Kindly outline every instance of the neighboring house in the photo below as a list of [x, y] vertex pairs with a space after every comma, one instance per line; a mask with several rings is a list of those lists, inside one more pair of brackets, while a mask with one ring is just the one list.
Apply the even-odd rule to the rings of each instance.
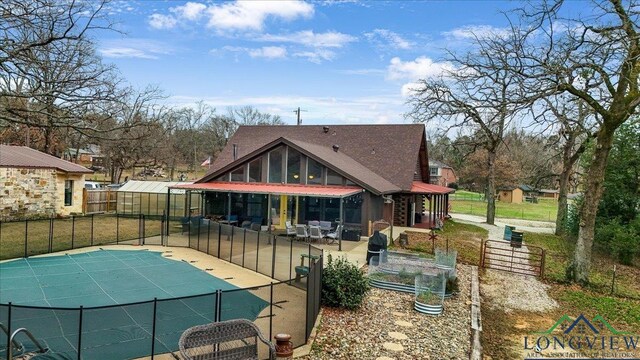
[[430, 183], [432, 184], [439, 185], [445, 187], [452, 183], [457, 183], [457, 178], [453, 169], [453, 168], [441, 162], [434, 160], [429, 160], [429, 165]]
[[62, 158], [65, 160], [73, 162], [84, 166], [89, 168], [96, 167], [100, 168], [104, 167], [104, 156], [100, 152], [100, 148], [96, 145], [91, 145], [85, 149], [77, 149], [69, 148], [64, 151]]
[[559, 190], [547, 189], [541, 189], [538, 191], [538, 195], [541, 197], [545, 198], [549, 198], [553, 199], [558, 200], [559, 196]]
[[536, 197], [537, 193], [534, 189], [527, 185], [518, 185], [520, 186], [503, 187], [497, 188], [497, 200], [507, 203], [521, 203], [527, 198], [532, 197]]
[[203, 214], [207, 216], [226, 216], [238, 222], [262, 220], [262, 224], [283, 228], [286, 222], [304, 224], [311, 220], [330, 221], [334, 226], [340, 221], [348, 228], [365, 235], [370, 232], [371, 222], [384, 219], [398, 225], [409, 226], [447, 216], [448, 195], [453, 189], [430, 184], [425, 129], [421, 124], [405, 125], [341, 125], [319, 126], [240, 126], [205, 176], [192, 185], [173, 187], [202, 193]]
[[85, 175], [94, 172], [84, 167], [24, 146], [18, 146], [0, 145], [0, 181], [2, 188], [0, 195], [0, 210], [3, 219], [7, 220], [39, 217], [58, 216], [63, 216], [82, 212], [83, 194]]

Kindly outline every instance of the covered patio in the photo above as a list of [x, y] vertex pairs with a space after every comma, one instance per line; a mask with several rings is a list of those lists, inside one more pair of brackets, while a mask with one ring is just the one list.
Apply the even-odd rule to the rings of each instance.
[[286, 231], [286, 225], [306, 224], [310, 221], [329, 221], [333, 230], [341, 223], [344, 230], [338, 236], [340, 249], [343, 239], [359, 240], [362, 218], [363, 188], [356, 186], [313, 185], [258, 183], [209, 182], [174, 186], [169, 188], [168, 192], [175, 190], [187, 191], [186, 201], [200, 198], [199, 204], [187, 204], [187, 208], [192, 209], [188, 217], [198, 216], [240, 227], [272, 232]]

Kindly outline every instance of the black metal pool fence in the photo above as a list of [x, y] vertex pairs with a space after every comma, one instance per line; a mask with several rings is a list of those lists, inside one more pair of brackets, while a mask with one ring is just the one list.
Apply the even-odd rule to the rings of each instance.
[[[254, 231], [215, 222], [199, 222], [197, 227], [180, 219], [167, 219], [161, 216], [101, 214], [96, 215], [38, 220], [0, 222], [0, 259], [5, 260], [99, 245], [130, 244], [163, 245], [169, 247], [188, 247], [267, 276], [278, 281], [258, 287], [225, 291], [171, 299], [152, 299], [142, 302], [98, 307], [62, 308], [35, 307], [16, 304], [0, 304], [0, 321], [8, 330], [8, 334], [21, 327], [29, 328], [35, 319], [56, 319], [66, 341], [59, 351], [73, 358], [95, 359], [100, 352], [100, 331], [96, 331], [96, 323], [104, 327], [105, 321], [118, 318], [118, 314], [138, 313], [143, 331], [137, 331], [132, 352], [145, 357], [177, 350], [178, 335], [194, 324], [178, 320], [179, 314], [172, 320], [163, 309], [178, 304], [188, 307], [190, 302], [205, 303], [210, 311], [204, 316], [212, 321], [234, 319], [233, 307], [225, 310], [224, 304], [243, 305], [233, 302], [234, 293], [250, 292], [268, 303], [269, 311], [253, 321], [271, 338], [278, 333], [290, 333], [295, 347], [305, 344], [315, 323], [320, 307], [323, 251], [309, 244], [300, 243], [284, 236], [277, 236], [268, 232]], [[0, 331], [0, 357], [6, 357], [10, 336]], [[296, 279], [295, 266], [309, 266], [309, 273]], [[320, 259], [309, 261], [303, 254], [315, 255]], [[298, 314], [305, 311], [304, 322]]]

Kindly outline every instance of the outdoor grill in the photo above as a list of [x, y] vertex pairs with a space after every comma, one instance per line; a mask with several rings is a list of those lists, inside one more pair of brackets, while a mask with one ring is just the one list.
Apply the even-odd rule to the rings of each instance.
[[382, 250], [387, 250], [388, 239], [386, 235], [379, 232], [379, 230], [375, 230], [373, 235], [369, 238], [367, 256], [366, 259], [368, 265], [370, 260], [372, 256], [378, 256]]

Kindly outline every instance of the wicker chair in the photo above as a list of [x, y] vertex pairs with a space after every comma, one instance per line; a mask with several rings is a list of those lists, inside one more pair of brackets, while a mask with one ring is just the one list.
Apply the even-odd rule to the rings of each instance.
[[187, 329], [180, 338], [179, 343], [180, 352], [184, 359], [191, 360], [231, 360], [258, 359], [258, 338], [269, 347], [269, 360], [276, 360], [276, 353], [275, 346], [265, 338], [255, 324], [248, 320], [244, 319], [235, 319], [226, 321], [197, 326]]

